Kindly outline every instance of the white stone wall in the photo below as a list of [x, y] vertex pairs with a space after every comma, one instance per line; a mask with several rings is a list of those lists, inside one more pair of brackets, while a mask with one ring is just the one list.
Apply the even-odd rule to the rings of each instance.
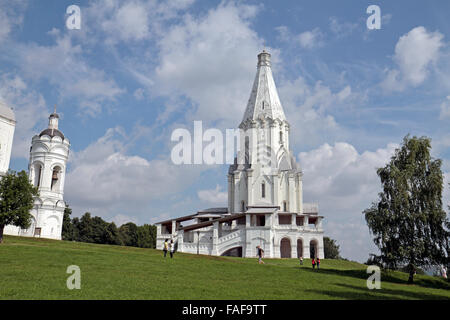
[[290, 253], [290, 258], [298, 258], [297, 245], [298, 239], [302, 240], [302, 254], [303, 258], [310, 258], [310, 245], [311, 241], [315, 241], [317, 245], [317, 255], [322, 259], [324, 258], [323, 245], [323, 231], [320, 221], [320, 216], [316, 226], [309, 225], [297, 226], [295, 220], [296, 214], [293, 214], [292, 221], [294, 223], [287, 225], [279, 225], [277, 222], [277, 214], [266, 214], [266, 226], [252, 226], [250, 223], [250, 214], [247, 215], [247, 221], [246, 225], [235, 225], [231, 228], [223, 228], [221, 233], [217, 222], [212, 226], [207, 227], [200, 229], [186, 232], [186, 235], [183, 230], [171, 235], [160, 234], [161, 230], [159, 224], [157, 227], [158, 234], [156, 248], [162, 250], [165, 239], [172, 239], [178, 243], [178, 251], [187, 253], [213, 255], [220, 256], [230, 249], [238, 247], [242, 247], [242, 253], [243, 257], [255, 258], [257, 252], [256, 247], [259, 245], [265, 252], [265, 257], [270, 258], [281, 258], [281, 240], [286, 238], [289, 239], [291, 248]]
[[12, 148], [15, 125], [15, 121], [6, 119], [0, 116], [0, 175], [5, 173], [8, 171], [9, 167], [10, 160]]

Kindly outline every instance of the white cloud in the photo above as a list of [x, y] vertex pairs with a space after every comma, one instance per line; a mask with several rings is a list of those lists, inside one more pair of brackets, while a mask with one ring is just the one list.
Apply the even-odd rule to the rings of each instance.
[[70, 37], [66, 35], [62, 37], [57, 36], [55, 45], [43, 46], [34, 43], [28, 44], [18, 44], [11, 48], [8, 59], [13, 61], [21, 70], [21, 74], [25, 77], [35, 80], [48, 80], [50, 84], [58, 88], [61, 99], [76, 99], [80, 101], [80, 110], [90, 115], [94, 115], [101, 111], [101, 103], [105, 101], [112, 102], [125, 91], [118, 87], [114, 80], [105, 75], [103, 71], [90, 66], [87, 64], [82, 56], [83, 52], [80, 45], [73, 45]]
[[129, 222], [131, 222], [137, 224], [138, 224], [138, 219], [134, 218], [136, 217], [131, 217], [126, 215], [120, 214], [116, 214], [112, 219], [112, 223], [113, 221], [116, 225], [118, 227]]
[[200, 190], [197, 192], [199, 199], [203, 201], [214, 205], [223, 206], [227, 206], [228, 192], [226, 191], [221, 191], [222, 189], [218, 184], [215, 189], [207, 190]]
[[444, 36], [438, 32], [428, 32], [422, 25], [413, 29], [406, 34], [400, 37], [395, 47], [395, 51], [394, 60], [397, 65], [397, 69], [388, 69], [386, 78], [381, 85], [387, 91], [402, 91], [409, 86], [416, 87], [424, 82], [430, 72], [430, 65], [436, 63], [440, 55], [440, 50], [444, 45], [442, 40]]
[[[13, 108], [15, 114], [16, 122], [12, 152], [12, 157], [24, 158], [28, 159], [32, 136], [38, 132], [36, 130], [45, 128], [45, 119], [49, 113], [47, 109], [45, 101], [42, 95], [29, 88], [23, 79], [17, 75], [3, 74], [0, 78], [0, 99], [4, 100], [9, 107]], [[37, 128], [38, 124], [42, 127]]]
[[298, 40], [301, 46], [309, 49], [323, 45], [322, 38], [323, 38], [323, 34], [321, 32], [319, 28], [315, 28], [314, 30], [308, 31], [303, 32], [298, 35]]
[[349, 35], [358, 27], [358, 23], [345, 22], [341, 22], [335, 17], [330, 17], [330, 24], [329, 26], [331, 31], [339, 38], [341, 38]]
[[348, 108], [353, 100], [357, 98], [357, 94], [353, 93], [351, 88], [348, 84], [338, 91], [334, 92], [320, 81], [317, 81], [313, 86], [309, 85], [303, 77], [299, 77], [293, 81], [289, 80], [281, 81], [278, 86], [278, 90], [285, 112], [292, 127], [292, 132], [295, 132], [295, 136], [291, 138], [291, 148], [298, 144], [304, 147], [312, 146], [333, 139], [343, 138], [345, 134], [344, 129], [339, 126], [332, 114], [339, 109]]
[[87, 43], [95, 39], [103, 42], [108, 45], [115, 45], [119, 43], [138, 44], [150, 39], [157, 37], [165, 32], [165, 28], [164, 23], [177, 17], [179, 13], [191, 6], [194, 0], [156, 1], [147, 1], [135, 0], [126, 2], [118, 0], [110, 0], [106, 1], [92, 1], [88, 7], [82, 9], [84, 16], [85, 22], [82, 27], [82, 32], [78, 35]]
[[171, 97], [175, 96], [188, 98], [196, 110], [187, 114], [188, 120], [199, 119], [206, 121], [219, 120], [235, 128], [245, 108], [245, 103], [250, 93], [252, 81], [256, 70], [256, 54], [261, 50], [263, 42], [249, 26], [249, 21], [257, 12], [257, 7], [231, 3], [227, 3], [209, 11], [206, 15], [197, 18], [190, 15], [185, 15], [182, 22], [168, 29], [166, 34], [159, 40], [160, 54], [152, 91], [162, 95]]
[[[126, 215], [142, 223], [147, 223], [151, 217], [159, 213], [161, 209], [154, 204], [160, 200], [183, 191], [193, 182], [204, 167], [198, 166], [178, 166], [173, 164], [169, 158], [161, 158], [149, 160], [137, 155], [129, 155], [127, 151], [134, 140], [133, 136], [128, 135], [121, 127], [109, 128], [104, 136], [91, 144], [83, 150], [71, 152], [69, 169], [65, 181], [65, 198], [74, 211], [80, 213], [88, 211], [108, 219], [112, 219], [118, 215]], [[170, 209], [172, 202], [167, 202], [164, 206], [165, 210]]]
[[27, 1], [20, 0], [14, 1], [0, 0], [0, 43], [7, 40], [14, 29], [22, 25], [23, 21], [23, 17], [24, 11], [27, 5]]
[[303, 32], [299, 34], [295, 35], [291, 33], [289, 29], [285, 26], [279, 26], [274, 29], [278, 32], [278, 39], [283, 42], [289, 43], [301, 46], [301, 47], [306, 49], [310, 49], [318, 47], [323, 46], [323, 40], [324, 36], [320, 29], [316, 27], [312, 30]]
[[378, 194], [381, 190], [379, 179], [376, 173], [376, 169], [385, 165], [393, 154], [397, 144], [388, 144], [386, 148], [360, 153], [350, 144], [341, 142], [334, 145], [324, 144], [318, 148], [307, 152], [301, 152], [299, 156], [300, 164], [304, 169], [303, 186], [305, 202], [315, 201], [319, 202], [320, 213], [325, 216], [324, 225], [325, 233], [338, 240], [341, 245], [343, 256], [348, 257], [362, 261], [368, 259], [368, 252], [374, 252], [375, 248], [372, 243], [370, 235], [363, 216], [362, 211], [370, 206], [372, 202], [377, 200]]
[[103, 31], [110, 34], [114, 34], [116, 39], [126, 41], [130, 40], [139, 41], [149, 36], [149, 17], [145, 6], [139, 2], [128, 2], [117, 8], [110, 19], [102, 22], [101, 24]]

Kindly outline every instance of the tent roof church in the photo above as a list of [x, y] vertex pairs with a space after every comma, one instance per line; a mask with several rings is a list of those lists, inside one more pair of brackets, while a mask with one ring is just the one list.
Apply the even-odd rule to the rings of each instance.
[[286, 121], [286, 119], [278, 94], [273, 77], [271, 67], [270, 54], [264, 50], [258, 56], [257, 70], [252, 89], [242, 121], [240, 125], [252, 120], [256, 120], [261, 117], [273, 119], [278, 119], [282, 121]]
[[228, 207], [204, 209], [196, 213], [156, 223], [157, 227], [157, 249], [163, 249], [165, 240], [172, 239], [175, 243], [178, 251], [214, 255], [232, 255], [244, 257], [255, 257], [257, 245], [264, 249], [267, 257], [275, 258], [300, 257], [323, 257], [323, 238], [322, 217], [318, 213], [318, 205], [303, 203], [302, 171], [289, 147], [290, 126], [285, 115], [272, 74], [271, 63], [271, 55], [264, 49], [258, 56], [256, 74], [248, 102], [239, 128], [241, 129], [239, 139], [243, 150], [239, 151], [228, 171]]

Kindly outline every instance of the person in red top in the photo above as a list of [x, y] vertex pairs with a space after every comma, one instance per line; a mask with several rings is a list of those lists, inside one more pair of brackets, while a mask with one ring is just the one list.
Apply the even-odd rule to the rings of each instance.
[[313, 257], [312, 262], [312, 268], [315, 269], [315, 260]]

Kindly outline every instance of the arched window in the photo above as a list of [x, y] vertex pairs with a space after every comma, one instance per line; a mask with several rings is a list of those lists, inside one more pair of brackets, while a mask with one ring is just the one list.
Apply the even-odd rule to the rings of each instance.
[[61, 168], [59, 166], [55, 166], [52, 173], [51, 188], [51, 190], [54, 191], [59, 191], [60, 183]]
[[313, 258], [317, 258], [319, 253], [318, 250], [318, 244], [317, 240], [311, 240], [310, 243], [310, 257]]
[[261, 185], [261, 197], [264, 198], [265, 198], [265, 182], [263, 181]]
[[245, 164], [249, 164], [249, 138], [247, 135], [245, 138]]
[[34, 167], [34, 183], [35, 187], [39, 187], [40, 185], [41, 180], [41, 176], [42, 166], [40, 164], [36, 164]]
[[287, 202], [285, 201], [283, 201], [283, 211], [285, 212], [289, 211], [287, 209]]
[[279, 133], [279, 139], [280, 143], [283, 143], [283, 134], [281, 130]]
[[245, 212], [245, 201], [241, 201], [241, 212]]

